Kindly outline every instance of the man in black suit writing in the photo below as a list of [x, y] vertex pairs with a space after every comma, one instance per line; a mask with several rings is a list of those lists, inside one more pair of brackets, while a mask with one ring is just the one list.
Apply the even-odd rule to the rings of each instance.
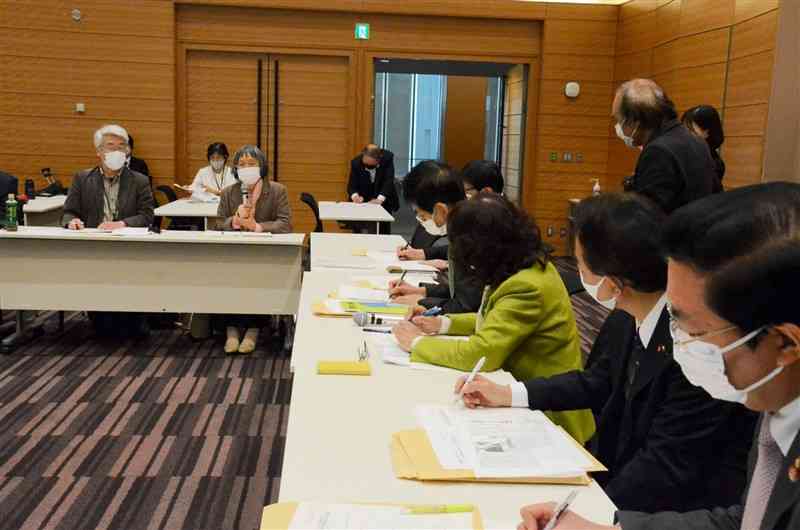
[[[348, 185], [348, 196], [353, 203], [362, 203], [367, 202], [382, 205], [390, 214], [398, 210], [399, 202], [395, 182], [394, 156], [392, 152], [382, 149], [374, 144], [368, 144], [357, 157], [352, 160]], [[370, 231], [375, 223], [351, 223], [355, 232]], [[390, 223], [381, 223], [380, 232], [386, 234], [390, 233]]]

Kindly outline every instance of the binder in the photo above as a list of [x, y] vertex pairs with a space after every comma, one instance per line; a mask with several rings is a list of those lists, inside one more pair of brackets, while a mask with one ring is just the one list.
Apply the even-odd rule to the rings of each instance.
[[[291, 524], [293, 518], [298, 505], [296, 502], [286, 502], [265, 506], [262, 512], [260, 530], [287, 530]], [[481, 513], [476, 505], [472, 513], [473, 521], [473, 530], [484, 530]], [[392, 503], [354, 503], [367, 505], [368, 504], [391, 507], [402, 506], [412, 508], [410, 507], [419, 505]]]
[[580, 445], [575, 442], [591, 463], [586, 472], [576, 476], [566, 477], [527, 477], [477, 478], [472, 470], [455, 470], [445, 469], [440, 465], [426, 433], [423, 429], [401, 431], [394, 434], [390, 446], [393, 469], [397, 478], [415, 480], [430, 481], [508, 483], [574, 485], [589, 485], [592, 479], [586, 473], [593, 472], [607, 471], [606, 467]]

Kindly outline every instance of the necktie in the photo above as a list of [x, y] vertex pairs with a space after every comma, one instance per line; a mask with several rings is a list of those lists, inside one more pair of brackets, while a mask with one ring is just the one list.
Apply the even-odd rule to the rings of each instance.
[[762, 422], [758, 438], [758, 452], [756, 465], [750, 483], [743, 516], [741, 530], [758, 530], [761, 526], [762, 521], [784, 457], [770, 432], [770, 416], [766, 414]]
[[627, 370], [627, 380], [625, 390], [626, 399], [630, 400], [633, 388], [639, 368], [642, 355], [643, 355], [646, 350], [641, 340], [639, 333], [637, 328], [633, 341], [632, 350], [629, 358]]

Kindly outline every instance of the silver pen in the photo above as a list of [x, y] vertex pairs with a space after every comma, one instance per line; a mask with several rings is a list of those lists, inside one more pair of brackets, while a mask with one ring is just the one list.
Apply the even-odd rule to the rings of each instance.
[[578, 493], [578, 490], [572, 490], [568, 495], [564, 501], [559, 504], [554, 512], [553, 517], [549, 520], [547, 524], [543, 530], [553, 530], [556, 526], [563, 513], [566, 512], [570, 505], [574, 500]]

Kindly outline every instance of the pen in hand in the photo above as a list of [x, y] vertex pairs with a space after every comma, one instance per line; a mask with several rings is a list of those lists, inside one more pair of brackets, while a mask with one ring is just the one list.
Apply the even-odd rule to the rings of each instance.
[[454, 404], [456, 404], [462, 399], [463, 395], [463, 391], [465, 387], [473, 381], [476, 375], [480, 370], [483, 366], [486, 360], [485, 356], [479, 359], [472, 371], [463, 384], [460, 391], [456, 395], [454, 399]]
[[553, 530], [557, 525], [559, 520], [564, 513], [569, 507], [574, 500], [578, 493], [578, 490], [572, 490], [568, 495], [564, 501], [557, 506], [554, 512], [552, 517], [544, 528], [543, 530]]

